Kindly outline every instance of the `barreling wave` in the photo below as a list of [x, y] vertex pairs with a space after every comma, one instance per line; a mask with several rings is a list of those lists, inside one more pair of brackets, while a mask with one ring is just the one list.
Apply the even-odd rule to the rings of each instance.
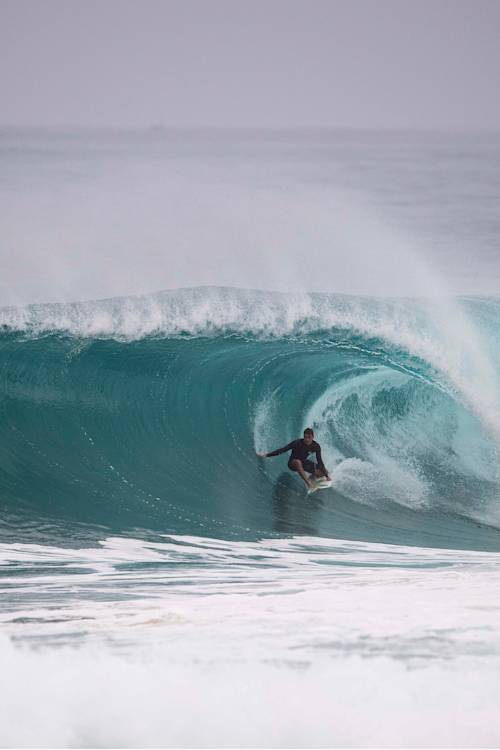
[[[316, 294], [292, 295], [241, 290], [200, 288], [91, 303], [42, 305], [1, 309], [0, 491], [3, 533], [32, 536], [48, 529], [63, 534], [65, 528], [102, 526], [120, 533], [138, 529], [235, 539], [297, 533], [380, 541], [500, 549], [498, 502], [499, 488], [497, 383], [490, 348], [496, 345], [497, 304], [487, 300], [452, 302], [369, 299]], [[298, 479], [287, 472], [284, 457], [258, 461], [255, 450], [271, 450], [300, 435], [305, 425], [313, 426], [335, 480], [333, 488], [307, 500]]]

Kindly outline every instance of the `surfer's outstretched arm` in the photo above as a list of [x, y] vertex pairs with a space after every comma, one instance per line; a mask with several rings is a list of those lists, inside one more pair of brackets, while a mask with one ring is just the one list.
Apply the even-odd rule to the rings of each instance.
[[287, 452], [287, 451], [292, 449], [293, 445], [293, 440], [292, 442], [283, 447], [270, 452], [265, 453], [263, 452], [259, 452], [256, 454], [260, 457], [264, 458], [273, 457], [281, 454]]

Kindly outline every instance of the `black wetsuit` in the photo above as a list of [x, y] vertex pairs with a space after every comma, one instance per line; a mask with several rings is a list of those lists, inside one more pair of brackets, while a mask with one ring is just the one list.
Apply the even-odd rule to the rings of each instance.
[[[272, 452], [266, 453], [267, 457], [271, 457], [279, 455], [290, 450], [292, 451], [291, 455], [288, 462], [288, 467], [292, 470], [296, 469], [291, 465], [291, 461], [298, 458], [302, 463], [305, 472], [313, 474], [317, 466], [326, 477], [328, 473], [322, 459], [320, 446], [315, 440], [308, 446], [301, 437], [291, 442], [285, 446]], [[317, 465], [312, 461], [307, 458], [310, 453], [315, 453], [317, 462]]]

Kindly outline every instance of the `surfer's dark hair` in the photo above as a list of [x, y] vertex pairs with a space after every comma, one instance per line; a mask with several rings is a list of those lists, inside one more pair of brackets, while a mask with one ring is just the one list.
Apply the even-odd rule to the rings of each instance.
[[312, 428], [308, 427], [304, 430], [304, 431], [303, 435], [310, 434], [313, 438], [314, 436], [314, 432]]

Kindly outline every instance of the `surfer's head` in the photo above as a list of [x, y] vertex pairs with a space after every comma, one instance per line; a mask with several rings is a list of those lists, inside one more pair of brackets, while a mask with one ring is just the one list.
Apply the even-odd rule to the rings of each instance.
[[306, 445], [310, 445], [313, 441], [314, 437], [314, 433], [312, 429], [312, 428], [307, 427], [304, 431], [303, 435]]

